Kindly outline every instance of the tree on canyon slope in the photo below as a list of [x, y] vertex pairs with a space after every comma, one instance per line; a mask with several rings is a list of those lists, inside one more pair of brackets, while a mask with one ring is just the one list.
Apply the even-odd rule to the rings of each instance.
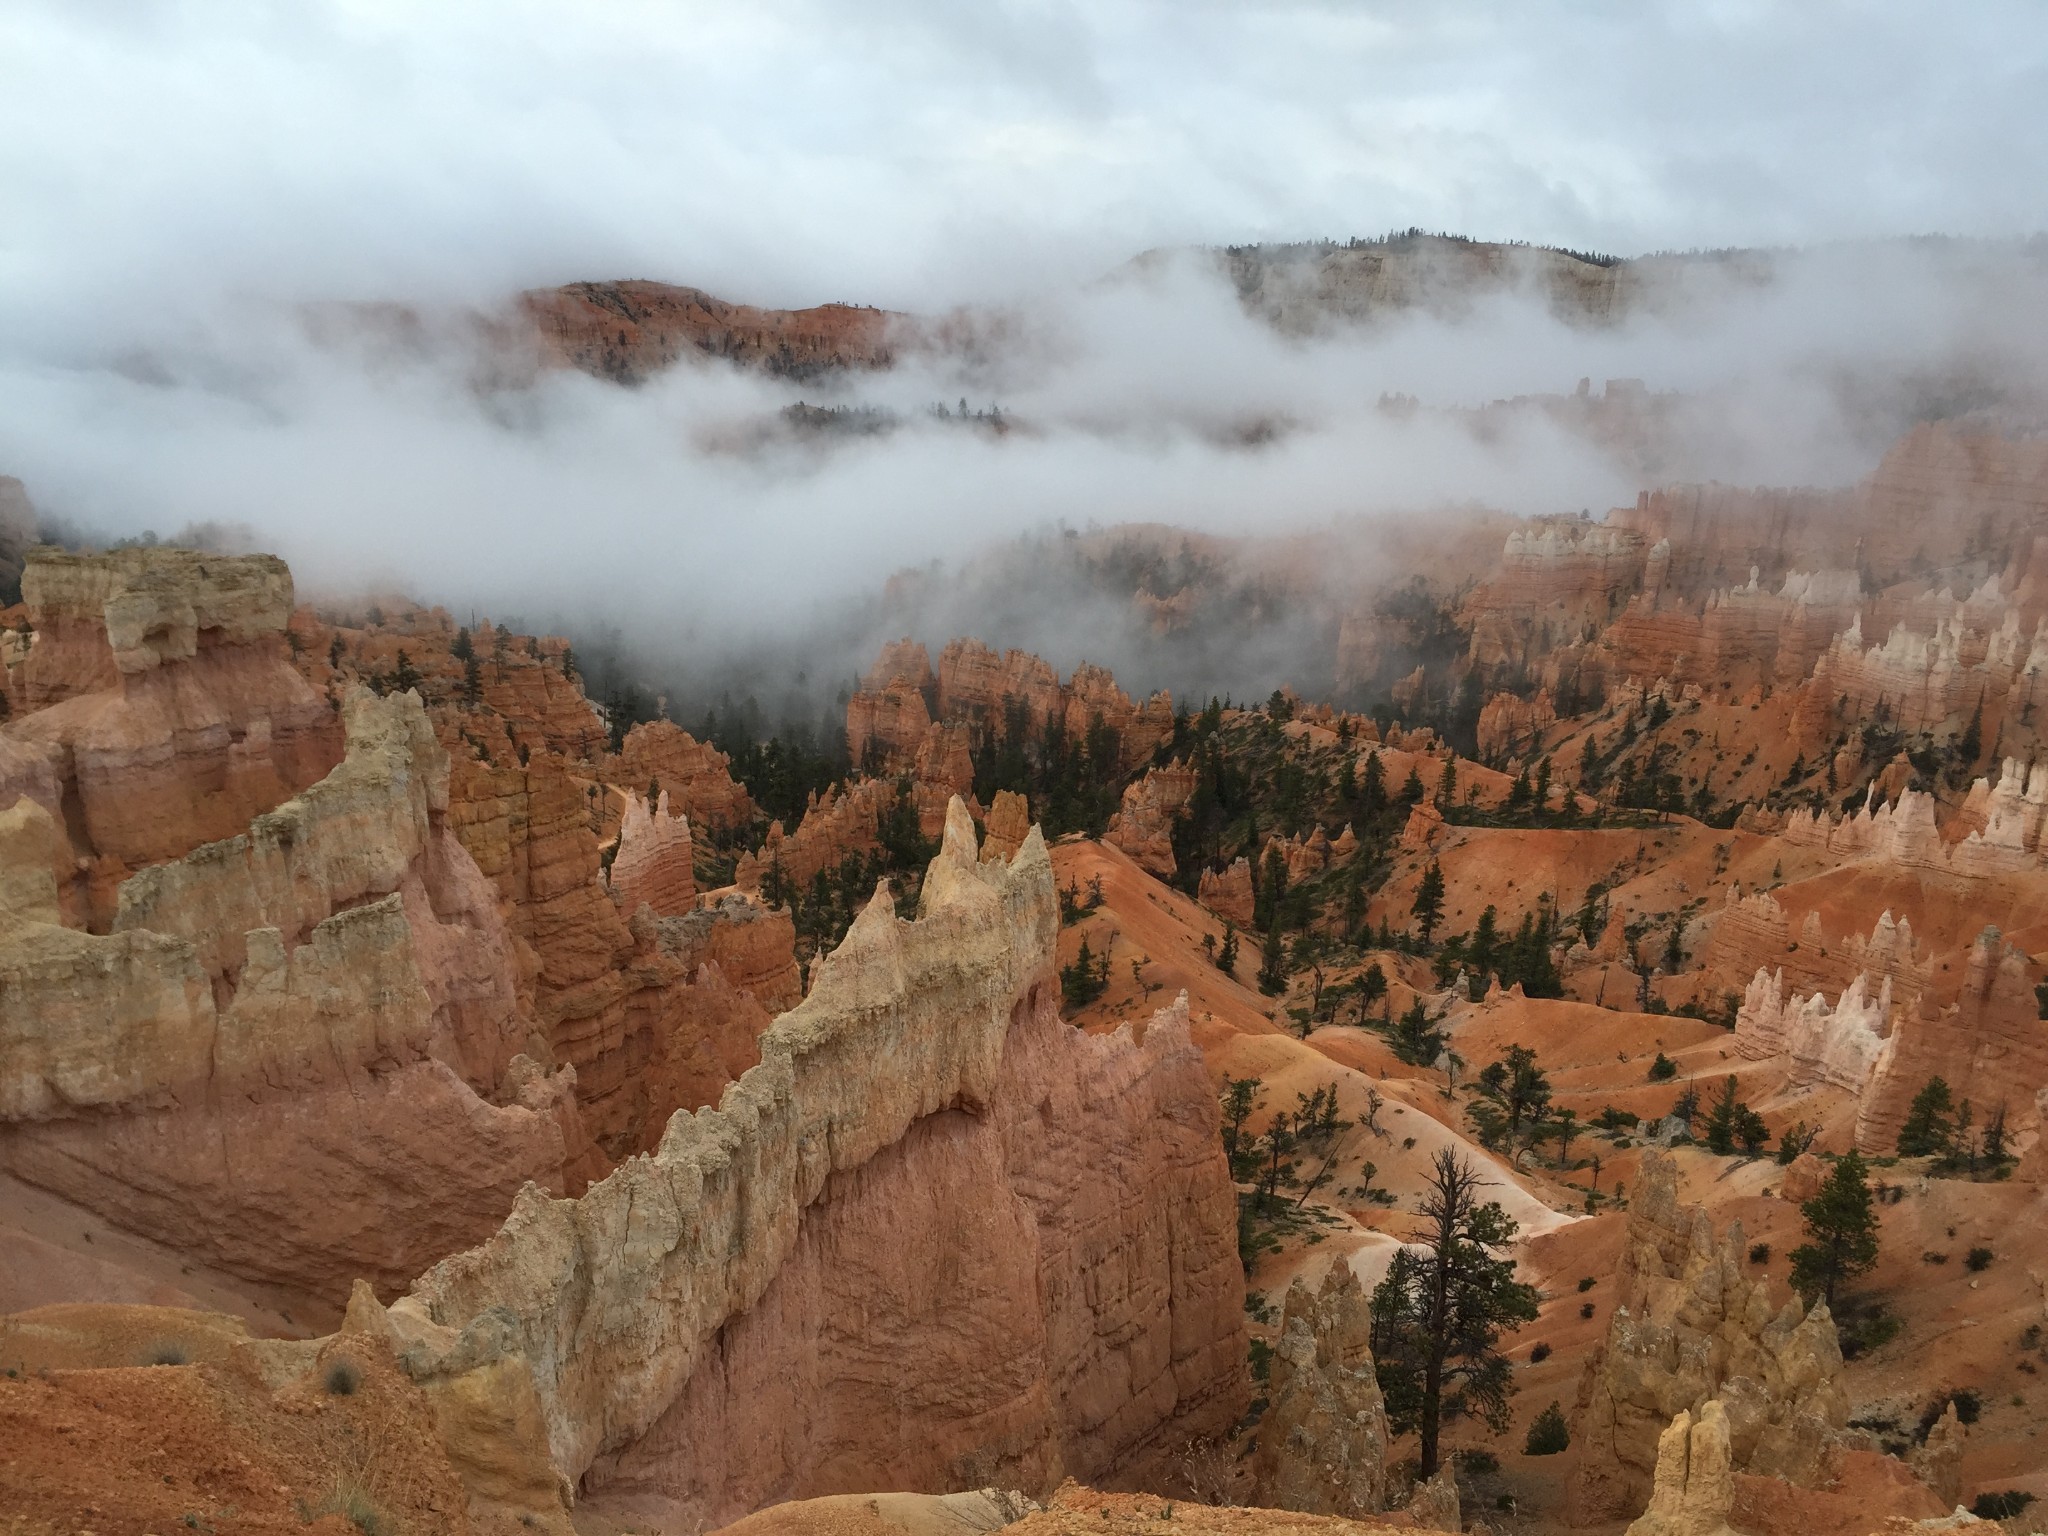
[[1439, 864], [1433, 860], [1418, 885], [1411, 910], [1417, 920], [1423, 944], [1427, 946], [1435, 929], [1442, 919], [1445, 890], [1444, 878]]
[[1878, 1224], [1863, 1158], [1853, 1150], [1838, 1159], [1820, 1191], [1801, 1206], [1808, 1241], [1791, 1252], [1793, 1288], [1810, 1299], [1817, 1296], [1833, 1305], [1840, 1286], [1875, 1267], [1878, 1253]]
[[1534, 1287], [1516, 1280], [1514, 1259], [1504, 1256], [1518, 1228], [1497, 1202], [1481, 1202], [1482, 1179], [1475, 1165], [1448, 1146], [1435, 1155], [1420, 1207], [1424, 1228], [1397, 1254], [1371, 1299], [1373, 1352], [1390, 1420], [1397, 1431], [1419, 1433], [1419, 1475], [1426, 1480], [1440, 1469], [1440, 1432], [1445, 1421], [1462, 1416], [1477, 1417], [1497, 1434], [1506, 1431], [1513, 1370], [1498, 1346], [1502, 1334], [1537, 1318], [1538, 1294]]

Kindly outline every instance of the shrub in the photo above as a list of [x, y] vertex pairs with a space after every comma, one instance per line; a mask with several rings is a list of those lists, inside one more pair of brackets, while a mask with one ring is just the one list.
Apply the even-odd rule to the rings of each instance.
[[1976, 1246], [1969, 1249], [1965, 1259], [1965, 1268], [1974, 1273], [1981, 1272], [1990, 1266], [1994, 1258], [1994, 1253], [1989, 1247]]
[[1460, 1467], [1468, 1473], [1477, 1476], [1491, 1475], [1499, 1470], [1499, 1459], [1493, 1452], [1480, 1448], [1469, 1448], [1458, 1451], [1457, 1456]]
[[1594, 1288], [1597, 1282], [1594, 1277], [1589, 1276], [1580, 1278], [1577, 1284], [1578, 1292], [1585, 1293]]
[[1948, 1260], [1948, 1253], [1930, 1250], [1922, 1253], [1921, 1262], [1933, 1265], [1945, 1265]]
[[1569, 1431], [1559, 1403], [1555, 1400], [1532, 1421], [1525, 1441], [1524, 1454], [1531, 1456], [1546, 1456], [1560, 1453], [1568, 1448], [1570, 1441]]
[[360, 1369], [351, 1361], [346, 1359], [337, 1359], [329, 1363], [323, 1379], [326, 1390], [332, 1395], [343, 1396], [352, 1395], [360, 1385], [361, 1377]]
[[151, 1342], [145, 1350], [143, 1363], [148, 1366], [181, 1366], [189, 1363], [189, 1354], [181, 1342], [171, 1339], [160, 1339]]
[[1970, 1512], [1981, 1520], [2000, 1520], [2019, 1516], [2031, 1504], [2036, 1501], [2036, 1495], [2021, 1489], [1980, 1493], [1970, 1507]]
[[1748, 1252], [1749, 1263], [1761, 1265], [1766, 1264], [1770, 1261], [1772, 1251], [1771, 1246], [1768, 1242], [1758, 1242], [1751, 1245]]
[[1595, 1313], [1595, 1305], [1589, 1302], [1582, 1305], [1580, 1309], [1580, 1315], [1582, 1319], [1591, 1319]]
[[1654, 1082], [1662, 1082], [1670, 1080], [1676, 1076], [1677, 1065], [1660, 1051], [1656, 1056], [1648, 1071], [1648, 1080]]
[[1550, 1357], [1553, 1348], [1547, 1343], [1538, 1343], [1532, 1347], [1529, 1358], [1532, 1364], [1541, 1362]]
[[1902, 1329], [1901, 1321], [1880, 1304], [1864, 1308], [1839, 1307], [1835, 1310], [1842, 1352], [1845, 1359], [1852, 1360], [1891, 1341]]

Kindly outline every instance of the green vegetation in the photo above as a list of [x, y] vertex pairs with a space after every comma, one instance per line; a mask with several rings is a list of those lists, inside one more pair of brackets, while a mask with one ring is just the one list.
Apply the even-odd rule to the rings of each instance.
[[1532, 1422], [1525, 1438], [1524, 1454], [1530, 1456], [1547, 1456], [1561, 1453], [1569, 1447], [1570, 1439], [1568, 1427], [1559, 1402], [1553, 1400]]
[[1514, 1260], [1505, 1256], [1518, 1227], [1497, 1203], [1480, 1201], [1481, 1178], [1475, 1166], [1447, 1147], [1436, 1154], [1420, 1207], [1424, 1227], [1394, 1257], [1371, 1299], [1372, 1347], [1390, 1420], [1399, 1434], [1414, 1430], [1419, 1436], [1419, 1475], [1427, 1479], [1440, 1469], [1440, 1432], [1445, 1421], [1462, 1416], [1478, 1418], [1497, 1434], [1506, 1430], [1513, 1371], [1500, 1346], [1501, 1334], [1537, 1318], [1536, 1289], [1514, 1278]]
[[1792, 1251], [1792, 1286], [1811, 1301], [1816, 1296], [1833, 1306], [1840, 1286], [1875, 1267], [1878, 1251], [1878, 1228], [1864, 1161], [1854, 1149], [1836, 1161], [1820, 1191], [1800, 1207], [1807, 1241]]

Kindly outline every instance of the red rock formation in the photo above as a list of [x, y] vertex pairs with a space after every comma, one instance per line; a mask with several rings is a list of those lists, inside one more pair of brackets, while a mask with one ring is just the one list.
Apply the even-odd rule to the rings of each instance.
[[734, 884], [747, 893], [758, 893], [771, 868], [779, 866], [785, 881], [793, 888], [806, 887], [818, 872], [832, 870], [853, 853], [867, 854], [879, 847], [879, 821], [896, 802], [896, 786], [888, 780], [866, 779], [823, 794], [813, 793], [795, 833], [786, 833], [779, 821], [772, 824], [760, 850], [739, 857]]
[[1143, 868], [1163, 878], [1174, 874], [1178, 865], [1171, 845], [1174, 824], [1195, 793], [1198, 777], [1195, 769], [1176, 758], [1164, 767], [1151, 769], [1124, 790], [1120, 810], [1111, 817], [1102, 840], [1121, 849]]
[[1224, 871], [1202, 870], [1197, 897], [1203, 906], [1242, 929], [1250, 929], [1254, 923], [1255, 891], [1249, 859], [1239, 856]]
[[1021, 846], [1031, 827], [1027, 797], [1009, 790], [999, 790], [994, 797], [986, 818], [986, 831], [982, 852], [984, 858], [1012, 859]]
[[872, 775], [905, 771], [923, 746], [932, 724], [923, 691], [911, 682], [898, 678], [879, 691], [864, 690], [853, 695], [847, 703], [846, 727], [849, 756], [854, 763]]
[[[970, 820], [956, 801], [914, 924], [897, 920], [879, 897], [824, 962], [810, 998], [763, 1037], [763, 1060], [711, 1111], [675, 1119], [653, 1161], [629, 1163], [574, 1205], [529, 1193], [497, 1239], [437, 1267], [391, 1314], [400, 1330], [456, 1330], [504, 1306], [537, 1382], [557, 1466], [584, 1486], [588, 1502], [713, 1526], [770, 1501], [856, 1487], [1039, 1484], [1056, 1469], [1104, 1474], [1230, 1424], [1243, 1406], [1241, 1280], [1211, 1090], [1181, 1007], [1164, 1011], [1138, 1035], [1090, 1036], [1060, 1023], [1051, 973], [1058, 919], [1050, 864], [1035, 834], [1009, 866], [979, 861]], [[608, 1239], [630, 1209], [637, 1242]]]
[[625, 734], [618, 757], [603, 764], [606, 778], [646, 793], [669, 792], [683, 811], [696, 825], [714, 828], [742, 826], [754, 822], [757, 812], [746, 789], [731, 778], [729, 758], [707, 743], [701, 743], [673, 723], [663, 720], [639, 723]]
[[515, 1190], [532, 1181], [559, 1188], [583, 1144], [569, 1081], [522, 1054], [532, 1034], [513, 993], [510, 947], [489, 886], [445, 828], [446, 763], [414, 698], [351, 697], [349, 754], [335, 771], [234, 838], [139, 872], [122, 885], [112, 934], [100, 937], [62, 925], [46, 851], [60, 834], [45, 810], [26, 798], [0, 819], [0, 863], [11, 870], [0, 928], [0, 1168], [121, 1226], [313, 1307], [361, 1274], [387, 1286], [496, 1221]]
[[1559, 644], [1583, 638], [1612, 619], [1643, 580], [1650, 539], [1620, 526], [1562, 517], [1535, 520], [1510, 534], [1496, 575], [1469, 594], [1460, 617], [1472, 629], [1471, 660], [1488, 665], [1525, 661]]
[[2036, 1096], [2048, 1089], [2048, 1029], [2041, 1024], [2027, 954], [2005, 943], [1996, 928], [1986, 929], [1972, 949], [1956, 1001], [1943, 1007], [1924, 993], [1917, 1009], [1902, 1014], [1877, 1057], [1857, 1118], [1856, 1145], [1872, 1153], [1892, 1151], [1912, 1098], [1936, 1075], [1945, 1079], [1957, 1101], [1970, 1099], [1982, 1125], [2001, 1107], [2009, 1113], [2012, 1127], [2037, 1120]]
[[536, 334], [543, 360], [625, 383], [641, 382], [687, 356], [715, 357], [795, 377], [848, 368], [886, 368], [896, 355], [891, 335], [903, 317], [868, 307], [833, 303], [802, 310], [771, 310], [723, 301], [696, 289], [644, 281], [585, 282], [523, 293], [519, 307]]
[[1771, 1305], [1768, 1284], [1748, 1271], [1741, 1224], [1734, 1222], [1720, 1239], [1703, 1207], [1678, 1205], [1676, 1168], [1667, 1154], [1649, 1149], [1631, 1197], [1627, 1237], [1618, 1278], [1619, 1300], [1602, 1345], [1588, 1361], [1581, 1377], [1577, 1432], [1579, 1459], [1571, 1490], [1571, 1518], [1576, 1525], [1612, 1519], [1642, 1507], [1656, 1486], [1659, 1508], [1669, 1504], [1666, 1459], [1658, 1444], [1676, 1415], [1701, 1412], [1713, 1398], [1737, 1405], [1729, 1432], [1723, 1431], [1722, 1465], [1812, 1486], [1822, 1479], [1828, 1450], [1838, 1443], [1849, 1412], [1835, 1325], [1824, 1304], [1805, 1311], [1795, 1297], [1780, 1311]]
[[670, 815], [668, 790], [663, 789], [652, 812], [639, 794], [629, 795], [615, 856], [606, 883], [621, 911], [629, 916], [645, 903], [658, 916], [678, 916], [694, 908], [696, 892], [689, 821]]
[[940, 652], [937, 681], [938, 717], [948, 721], [964, 721], [1001, 732], [1007, 729], [1006, 710], [1012, 702], [1021, 710], [1026, 728], [1034, 734], [1043, 733], [1049, 721], [1059, 721], [1063, 715], [1063, 700], [1057, 674], [1049, 664], [1024, 652], [1012, 650], [999, 655], [975, 640], [955, 639]]
[[36, 635], [21, 666], [21, 694], [35, 711], [0, 726], [0, 805], [25, 794], [45, 807], [65, 831], [72, 871], [60, 894], [68, 913], [105, 931], [115, 887], [130, 871], [226, 837], [318, 779], [340, 760], [341, 730], [333, 710], [292, 669], [282, 636], [292, 597], [290, 573], [273, 557], [212, 557], [181, 551], [136, 549], [90, 557], [39, 550], [29, 557], [22, 584]]
[[903, 682], [930, 697], [937, 682], [926, 646], [907, 637], [884, 645], [875, 663], [862, 677], [861, 690], [868, 692], [886, 691], [892, 683]]

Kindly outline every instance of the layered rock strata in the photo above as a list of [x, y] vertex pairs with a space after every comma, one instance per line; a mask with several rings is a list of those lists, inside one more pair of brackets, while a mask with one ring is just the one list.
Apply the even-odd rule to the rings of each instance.
[[[1241, 1277], [1234, 1251], [1234, 1201], [1216, 1138], [1214, 1101], [1179, 1007], [1139, 1031], [1091, 1038], [1059, 1023], [1053, 965], [1058, 919], [1050, 863], [1035, 832], [1010, 863], [980, 861], [967, 811], [956, 801], [913, 922], [897, 919], [882, 892], [819, 967], [810, 996], [761, 1037], [762, 1059], [712, 1108], [674, 1118], [653, 1157], [630, 1161], [575, 1202], [528, 1190], [489, 1243], [436, 1265], [392, 1311], [397, 1324], [466, 1330], [488, 1315], [511, 1318], [515, 1348], [531, 1364], [556, 1465], [589, 1490], [716, 1523], [773, 1500], [860, 1486], [1024, 1485], [1112, 1470], [1168, 1442], [1224, 1429], [1243, 1407]], [[741, 1442], [758, 1450], [739, 1467], [721, 1449]]]
[[1632, 1192], [1628, 1232], [1619, 1272], [1620, 1299], [1604, 1341], [1588, 1361], [1581, 1378], [1576, 1434], [1581, 1456], [1571, 1489], [1570, 1514], [1577, 1525], [1618, 1518], [1643, 1507], [1659, 1471], [1659, 1440], [1679, 1413], [1701, 1414], [1718, 1397], [1726, 1414], [1730, 1466], [1810, 1486], [1848, 1419], [1848, 1401], [1840, 1380], [1842, 1360], [1834, 1323], [1823, 1303], [1807, 1311], [1795, 1297], [1779, 1309], [1771, 1304], [1767, 1280], [1751, 1276], [1739, 1221], [1719, 1240], [1704, 1208], [1677, 1204], [1675, 1165], [1668, 1154], [1649, 1149]]
[[523, 1183], [559, 1185], [582, 1140], [568, 1074], [552, 1074], [524, 1052], [537, 1046], [511, 987], [511, 949], [489, 886], [445, 826], [446, 761], [414, 696], [348, 700], [349, 754], [335, 771], [237, 836], [145, 870], [121, 885], [113, 933], [100, 937], [63, 924], [46, 858], [59, 833], [39, 804], [19, 800], [0, 828], [8, 909], [0, 915], [0, 1061], [0, 1169], [232, 1274], [310, 1297], [337, 1295], [358, 1274], [395, 1287], [433, 1258], [489, 1229]]
[[1370, 1348], [1372, 1320], [1366, 1296], [1349, 1264], [1335, 1263], [1314, 1292], [1298, 1277], [1287, 1292], [1269, 1377], [1270, 1404], [1261, 1419], [1251, 1466], [1260, 1503], [1306, 1513], [1357, 1518], [1384, 1510], [1388, 1492], [1387, 1454], [1392, 1438]]

